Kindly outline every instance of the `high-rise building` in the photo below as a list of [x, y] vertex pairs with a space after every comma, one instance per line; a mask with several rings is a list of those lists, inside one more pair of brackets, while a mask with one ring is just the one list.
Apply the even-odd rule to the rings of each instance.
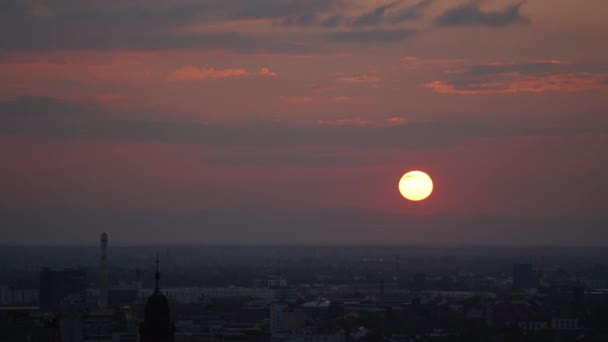
[[41, 309], [53, 309], [58, 307], [64, 299], [71, 295], [76, 297], [83, 296], [86, 286], [86, 276], [85, 272], [81, 270], [67, 269], [59, 271], [53, 271], [49, 269], [43, 269], [40, 275], [40, 305]]
[[107, 259], [108, 237], [107, 233], [103, 232], [101, 235], [100, 272], [99, 297], [99, 306], [102, 310], [107, 308], [108, 300], [108, 280]]
[[4, 305], [13, 304], [14, 300], [14, 289], [12, 286], [4, 285], [0, 285], [0, 305]]
[[270, 330], [273, 337], [277, 336], [283, 329], [283, 322], [284, 312], [288, 306], [288, 304], [283, 302], [275, 302], [271, 303], [270, 310]]
[[139, 329], [140, 335], [140, 342], [174, 342], [175, 326], [171, 316], [169, 304], [168, 300], [160, 290], [159, 284], [160, 276], [158, 265], [159, 260], [157, 255], [156, 265], [155, 282], [156, 284], [154, 293], [147, 300], [144, 311], [144, 320], [140, 325]]
[[513, 289], [532, 289], [537, 287], [538, 285], [537, 277], [535, 273], [531, 264], [513, 264]]

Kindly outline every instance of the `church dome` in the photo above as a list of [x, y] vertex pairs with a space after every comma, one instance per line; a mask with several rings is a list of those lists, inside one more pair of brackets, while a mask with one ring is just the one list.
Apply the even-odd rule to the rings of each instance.
[[159, 291], [155, 291], [148, 299], [145, 306], [144, 315], [144, 320], [153, 324], [163, 324], [171, 322], [171, 317], [169, 303], [165, 295], [164, 295]]
[[171, 316], [169, 303], [165, 295], [160, 291], [159, 284], [160, 274], [158, 270], [158, 257], [157, 260], [157, 270], [155, 274], [156, 287], [154, 292], [147, 300], [144, 311], [144, 320], [140, 326], [140, 342], [172, 342], [173, 340], [175, 329], [174, 323]]

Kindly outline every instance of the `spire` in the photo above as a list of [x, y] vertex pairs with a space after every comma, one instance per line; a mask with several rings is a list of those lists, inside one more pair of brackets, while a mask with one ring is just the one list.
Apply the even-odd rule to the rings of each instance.
[[100, 272], [99, 289], [99, 293], [98, 304], [100, 309], [106, 309], [108, 300], [108, 273], [107, 264], [108, 242], [108, 235], [104, 231], [101, 235], [101, 241], [100, 260]]
[[160, 291], [159, 286], [160, 273], [159, 272], [159, 256], [157, 252], [156, 262], [156, 266], [155, 281], [156, 285], [155, 288], [155, 292], [159, 292]]
[[280, 250], [278, 247], [276, 250], [276, 270], [277, 276], [281, 276], [281, 259]]

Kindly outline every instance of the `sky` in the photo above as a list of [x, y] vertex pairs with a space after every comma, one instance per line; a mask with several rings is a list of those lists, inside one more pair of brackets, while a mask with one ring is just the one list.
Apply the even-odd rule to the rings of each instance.
[[[174, 241], [179, 242], [324, 242], [328, 233], [335, 243], [383, 242], [544, 243], [549, 235], [554, 243], [600, 244], [607, 240], [608, 172], [608, 8], [605, 0], [394, 0], [137, 0], [110, 2], [63, 0], [0, 0], [0, 213], [0, 230], [6, 243], [47, 243], [96, 241], [103, 226], [124, 242]], [[396, 188], [402, 173], [417, 169], [430, 173], [436, 189], [430, 198], [419, 203], [405, 201]], [[234, 221], [229, 234], [212, 228], [226, 218], [215, 211], [246, 212], [246, 223]], [[429, 229], [412, 230], [391, 219], [391, 233], [381, 234], [373, 227], [386, 221], [377, 217], [411, 220]], [[307, 216], [323, 217], [328, 209], [339, 213], [323, 230], [302, 223]], [[350, 210], [365, 213], [376, 220], [351, 235], [347, 228], [361, 222]], [[518, 234], [481, 220], [518, 222]], [[131, 225], [151, 225], [150, 217], [156, 217], [155, 235], [148, 236]], [[284, 218], [270, 222], [261, 218], [269, 212]], [[460, 223], [450, 230], [446, 217], [457, 217]], [[581, 223], [591, 230], [581, 236], [575, 233]], [[188, 228], [172, 234], [175, 225], [201, 228]], [[187, 215], [188, 224], [174, 218]]]

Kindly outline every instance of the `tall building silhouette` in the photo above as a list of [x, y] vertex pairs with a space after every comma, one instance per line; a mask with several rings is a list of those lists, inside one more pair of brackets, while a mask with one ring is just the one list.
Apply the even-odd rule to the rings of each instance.
[[108, 300], [108, 280], [107, 259], [108, 237], [107, 233], [103, 232], [101, 235], [100, 266], [100, 274], [99, 297], [99, 308], [103, 310], [107, 308]]
[[139, 329], [140, 337], [140, 342], [173, 342], [174, 340], [175, 326], [171, 316], [169, 304], [167, 299], [160, 290], [159, 283], [160, 278], [159, 267], [159, 260], [157, 255], [156, 263], [155, 284], [155, 289], [153, 293], [147, 300], [144, 311], [144, 320], [140, 325]]

